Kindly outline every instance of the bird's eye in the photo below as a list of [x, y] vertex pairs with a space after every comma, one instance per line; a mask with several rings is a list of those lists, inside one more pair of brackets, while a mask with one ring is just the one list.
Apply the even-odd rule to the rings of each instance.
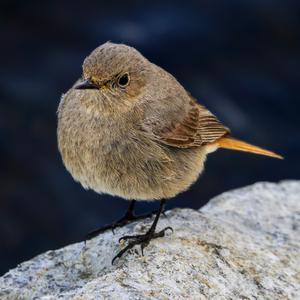
[[129, 84], [129, 79], [130, 81], [129, 76], [129, 75], [130, 74], [126, 73], [125, 74], [121, 76], [118, 80], [118, 84], [119, 86], [124, 88], [125, 87]]

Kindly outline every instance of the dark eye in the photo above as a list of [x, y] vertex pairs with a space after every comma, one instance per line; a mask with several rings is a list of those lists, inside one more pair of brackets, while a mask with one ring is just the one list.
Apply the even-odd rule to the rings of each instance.
[[125, 74], [121, 76], [118, 80], [118, 85], [121, 87], [126, 87], [129, 83], [129, 75], [130, 74], [126, 73]]

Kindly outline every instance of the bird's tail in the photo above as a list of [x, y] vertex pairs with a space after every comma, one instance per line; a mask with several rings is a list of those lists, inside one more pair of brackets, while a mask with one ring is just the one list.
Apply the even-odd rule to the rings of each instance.
[[221, 148], [235, 150], [247, 152], [263, 155], [280, 159], [283, 159], [283, 157], [273, 152], [250, 144], [230, 137], [224, 137], [214, 142], [218, 145], [217, 146]]

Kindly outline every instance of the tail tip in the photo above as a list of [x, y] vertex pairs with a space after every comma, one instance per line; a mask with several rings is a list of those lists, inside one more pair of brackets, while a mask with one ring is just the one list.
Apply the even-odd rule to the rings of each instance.
[[218, 146], [222, 148], [235, 150], [247, 152], [271, 157], [276, 158], [281, 160], [285, 160], [283, 156], [271, 151], [253, 145], [240, 140], [235, 139], [230, 137], [226, 137], [219, 139], [217, 142]]
[[274, 158], [281, 159], [279, 160], [284, 160], [285, 159], [282, 155], [275, 153], [274, 154]]

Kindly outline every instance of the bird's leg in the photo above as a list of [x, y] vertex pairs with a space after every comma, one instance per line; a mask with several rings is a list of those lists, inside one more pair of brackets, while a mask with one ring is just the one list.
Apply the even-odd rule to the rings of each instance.
[[132, 200], [129, 205], [127, 211], [123, 217], [119, 220], [109, 225], [106, 225], [102, 227], [91, 232], [87, 235], [85, 240], [89, 240], [103, 232], [109, 229], [111, 229], [114, 233], [114, 228], [121, 227], [132, 222], [150, 217], [153, 215], [153, 212], [145, 214], [139, 215], [135, 215], [134, 212], [134, 208], [136, 201]]
[[113, 258], [112, 263], [113, 264], [116, 259], [122, 257], [123, 254], [134, 247], [136, 245], [141, 245], [142, 256], [143, 255], [144, 255], [143, 251], [145, 247], [147, 247], [152, 239], [156, 239], [157, 238], [162, 237], [165, 235], [165, 231], [170, 230], [173, 232], [173, 230], [171, 227], [167, 227], [158, 232], [155, 232], [156, 227], [160, 216], [164, 209], [165, 204], [165, 200], [161, 200], [159, 209], [151, 226], [148, 231], [144, 234], [139, 235], [125, 236], [119, 239], [119, 242], [123, 241], [130, 240], [125, 248], [123, 249]]

